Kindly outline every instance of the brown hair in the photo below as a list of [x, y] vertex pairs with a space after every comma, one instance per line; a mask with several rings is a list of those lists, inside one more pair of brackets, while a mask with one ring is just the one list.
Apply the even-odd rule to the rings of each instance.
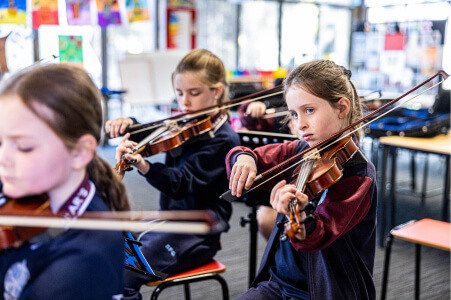
[[[345, 68], [336, 64], [332, 61], [326, 60], [317, 60], [299, 66], [289, 73], [284, 80], [284, 85], [285, 93], [292, 86], [300, 87], [312, 94], [327, 101], [333, 106], [343, 97], [348, 99], [351, 103], [350, 112], [347, 117], [347, 125], [359, 120], [362, 116], [362, 106], [355, 87], [351, 81], [351, 72]], [[355, 133], [358, 139], [360, 139], [360, 130]]]
[[[33, 113], [47, 124], [61, 139], [68, 149], [73, 149], [80, 137], [85, 134], [91, 134], [99, 142], [101, 138], [102, 118], [101, 94], [87, 73], [80, 68], [73, 66], [60, 64], [36, 67], [26, 72], [20, 73], [9, 80], [0, 92], [0, 95], [17, 95]], [[98, 191], [111, 209], [118, 210], [129, 210], [129, 205], [124, 186], [113, 171], [112, 167], [102, 158], [96, 154], [89, 164], [87, 170], [90, 178], [94, 183]], [[52, 113], [46, 114], [37, 104], [46, 107]]]
[[226, 71], [222, 61], [215, 55], [211, 52], [205, 49], [196, 49], [191, 51], [180, 61], [172, 75], [172, 82], [176, 74], [187, 72], [194, 72], [201, 82], [211, 88], [217, 87], [218, 83], [222, 83], [223, 87], [223, 93], [218, 100], [218, 104], [228, 100], [228, 84], [226, 80]]

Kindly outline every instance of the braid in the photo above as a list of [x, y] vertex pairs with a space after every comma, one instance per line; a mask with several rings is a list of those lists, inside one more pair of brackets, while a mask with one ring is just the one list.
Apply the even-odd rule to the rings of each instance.
[[124, 185], [119, 179], [111, 167], [106, 161], [96, 154], [89, 164], [87, 170], [90, 178], [94, 183], [98, 191], [109, 206], [111, 210], [121, 211], [130, 209]]

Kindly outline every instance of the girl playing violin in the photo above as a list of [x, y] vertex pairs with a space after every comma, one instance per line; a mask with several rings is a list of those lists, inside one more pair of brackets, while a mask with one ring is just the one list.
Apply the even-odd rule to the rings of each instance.
[[[219, 220], [227, 224], [232, 212], [231, 204], [217, 198], [227, 187], [226, 169], [223, 162], [229, 150], [239, 144], [239, 138], [227, 121], [227, 116], [222, 113], [214, 114], [210, 117], [220, 120], [212, 131], [214, 136], [207, 134], [186, 142], [173, 150], [167, 151], [165, 163], [151, 163], [138, 154], [132, 155], [128, 153], [138, 144], [128, 139], [130, 135], [126, 134], [116, 150], [118, 160], [123, 156], [128, 160], [135, 160], [134, 165], [147, 182], [160, 191], [160, 210], [211, 210]], [[188, 53], [179, 63], [172, 76], [173, 85], [180, 108], [185, 112], [193, 112], [225, 101], [227, 93], [226, 73], [222, 61], [208, 50], [196, 49]], [[153, 269], [165, 273], [170, 276], [208, 263], [220, 248], [219, 235], [205, 236], [189, 234], [185, 235], [153, 232], [144, 234], [140, 239], [142, 252]], [[119, 118], [106, 123], [105, 128], [112, 138], [117, 136], [133, 123], [132, 118]], [[137, 293], [142, 285], [149, 281], [148, 277], [126, 270], [126, 287], [130, 288], [130, 294]]]
[[[324, 191], [310, 198], [292, 183], [293, 168], [266, 183], [266, 187], [271, 188], [270, 204], [278, 213], [277, 218], [262, 259], [260, 268], [252, 287], [239, 299], [375, 299], [375, 289], [372, 277], [375, 251], [377, 194], [374, 167], [365, 157], [359, 150], [343, 165], [343, 173], [341, 179]], [[284, 80], [285, 97], [292, 121], [302, 140], [268, 145], [252, 150], [242, 147], [237, 147], [231, 150], [226, 159], [232, 195], [241, 196], [243, 189], [250, 189], [258, 172], [266, 170], [324, 140], [353, 122], [361, 118], [361, 105], [355, 88], [350, 80], [351, 72], [331, 61], [321, 60], [304, 64], [293, 70]], [[296, 198], [301, 227], [294, 238], [287, 238], [290, 222], [286, 223], [289, 207]], [[306, 206], [310, 200], [316, 208], [310, 208], [310, 217], [306, 219]], [[353, 138], [357, 145], [360, 136], [357, 131]]]
[[[102, 123], [101, 94], [85, 70], [67, 65], [46, 65], [21, 73], [7, 81], [0, 93], [0, 200], [7, 200], [45, 194], [48, 198], [48, 206], [51, 213], [61, 215], [68, 219], [75, 219], [86, 212], [116, 210], [127, 210], [129, 206], [124, 187], [112, 170], [110, 165], [96, 154], [96, 148], [101, 136]], [[0, 250], [0, 299], [117, 299], [123, 294], [124, 276], [124, 239], [121, 232], [109, 231], [67, 229], [57, 232], [48, 230], [26, 241], [17, 241], [14, 246]]]

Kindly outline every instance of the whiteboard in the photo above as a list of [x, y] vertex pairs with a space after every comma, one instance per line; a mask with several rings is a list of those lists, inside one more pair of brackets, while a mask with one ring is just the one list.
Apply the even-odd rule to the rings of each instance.
[[172, 73], [181, 59], [186, 55], [188, 51], [172, 50], [168, 51], [136, 54], [127, 54], [125, 58], [119, 61], [119, 69], [122, 85], [122, 89], [127, 90], [123, 97], [125, 103], [134, 104], [171, 104], [175, 96], [171, 80]]

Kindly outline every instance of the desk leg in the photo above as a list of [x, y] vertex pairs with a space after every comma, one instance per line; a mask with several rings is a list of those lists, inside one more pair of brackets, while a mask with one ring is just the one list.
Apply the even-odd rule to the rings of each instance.
[[396, 172], [397, 168], [396, 167], [397, 151], [396, 147], [390, 147], [391, 164], [391, 175], [390, 194], [390, 223], [389, 227], [390, 229], [394, 227], [395, 226], [396, 206], [396, 176]]
[[388, 204], [386, 194], [387, 178], [386, 174], [389, 149], [387, 146], [381, 145], [380, 146], [381, 151], [383, 156], [380, 163], [381, 165], [380, 172], [380, 178], [381, 176], [380, 183], [378, 193], [378, 211], [380, 223], [379, 246], [383, 247], [386, 231], [386, 213]]
[[371, 159], [375, 167], [376, 166], [377, 168], [378, 162], [378, 139], [374, 138], [372, 138], [371, 156]]
[[449, 196], [450, 192], [450, 158], [449, 154], [446, 158], [445, 176], [444, 189], [443, 209], [442, 210], [442, 220], [446, 222], [449, 222], [449, 204], [450, 200]]
[[416, 170], [415, 159], [416, 151], [410, 151], [411, 153], [411, 188], [412, 192], [414, 192], [416, 188]]
[[421, 204], [423, 205], [425, 204], [426, 194], [427, 183], [429, 163], [429, 156], [430, 155], [426, 154], [425, 164], [424, 166], [423, 177], [423, 181], [421, 197]]

